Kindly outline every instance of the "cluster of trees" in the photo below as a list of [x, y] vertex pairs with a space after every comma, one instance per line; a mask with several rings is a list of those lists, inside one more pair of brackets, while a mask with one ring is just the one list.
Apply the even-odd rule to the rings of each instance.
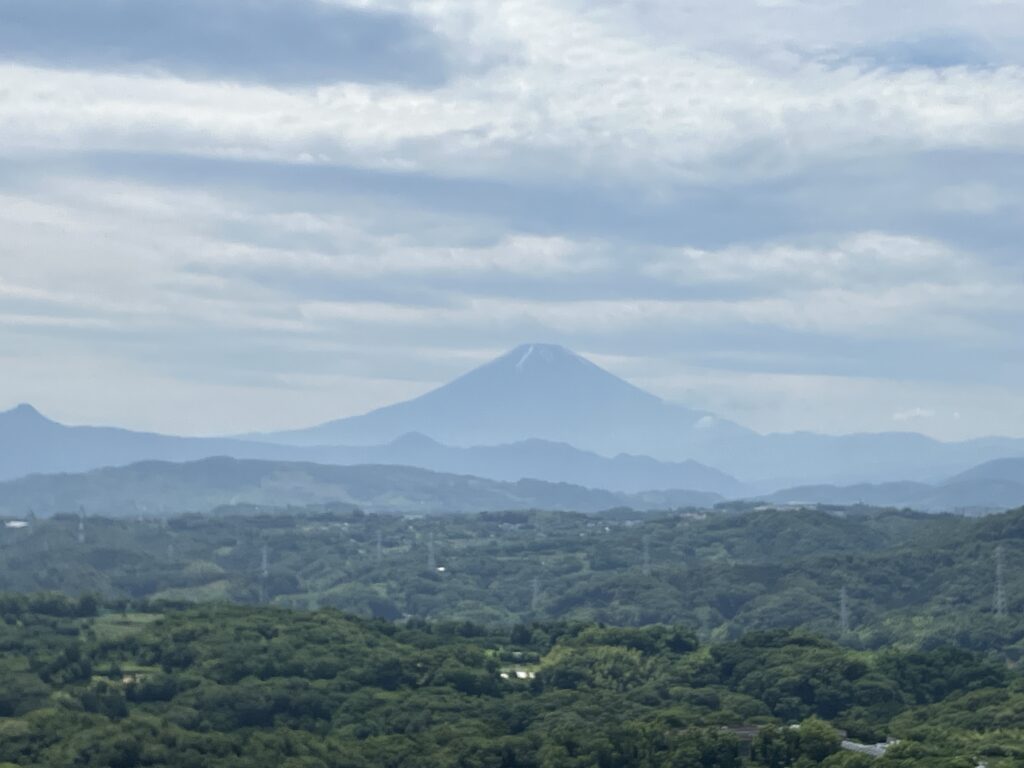
[[[540, 620], [590, 621], [623, 626], [674, 623], [695, 627], [704, 641], [725, 641], [755, 630], [799, 627], [859, 648], [876, 649], [896, 644], [927, 647], [950, 641], [977, 651], [997, 650], [1017, 660], [1024, 652], [1024, 510], [982, 519], [865, 509], [749, 510], [641, 515], [625, 510], [594, 516], [567, 513], [513, 512], [416, 518], [365, 514], [345, 508], [266, 510], [241, 507], [210, 516], [183, 516], [160, 520], [119, 520], [88, 516], [80, 537], [78, 515], [33, 521], [26, 529], [0, 529], [0, 590], [93, 593], [121, 600], [224, 601], [309, 608], [333, 607], [359, 615], [393, 620], [408, 617], [505, 625]], [[1006, 616], [994, 612], [995, 549], [1003, 545]], [[842, 621], [840, 592], [845, 590], [846, 622]]]
[[[50, 595], [0, 597], [0, 763], [28, 768], [71, 765], [101, 768], [148, 766], [335, 768], [435, 768], [552, 768], [771, 767], [885, 768], [1011, 766], [1024, 759], [1024, 681], [1004, 663], [960, 649], [857, 651], [806, 633], [779, 630], [750, 633], [734, 641], [703, 646], [693, 631], [677, 626], [618, 628], [595, 624], [543, 621], [502, 629], [465, 622], [388, 622], [350, 617], [331, 609], [304, 611], [225, 604], [178, 608], [143, 603], [133, 613]], [[890, 736], [900, 741], [878, 760], [840, 749], [843, 737], [873, 743]]]

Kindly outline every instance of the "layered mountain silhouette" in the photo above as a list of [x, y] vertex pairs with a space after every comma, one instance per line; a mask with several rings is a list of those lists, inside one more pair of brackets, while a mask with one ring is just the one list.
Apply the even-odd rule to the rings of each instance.
[[354, 445], [385, 443], [411, 432], [424, 434], [442, 443], [455, 446], [491, 445], [537, 439], [565, 443], [606, 455], [633, 453], [683, 460], [690, 458], [686, 446], [751, 435], [750, 431], [703, 411], [693, 410], [667, 402], [624, 381], [561, 346], [530, 343], [517, 348], [439, 388], [410, 401], [388, 406], [363, 415], [334, 421], [308, 429], [263, 435], [259, 439], [295, 445], [349, 444]]
[[10, 479], [33, 473], [78, 472], [99, 467], [125, 465], [145, 459], [159, 459], [171, 461], [185, 461], [216, 455], [231, 455], [249, 458], [263, 458], [267, 448], [247, 441], [174, 437], [105, 427], [73, 427], [62, 425], [47, 418], [30, 405], [24, 404], [0, 415], [0, 479]]
[[[712, 507], [725, 500], [718, 494], [679, 490], [625, 493], [532, 479], [505, 482], [466, 475], [434, 472], [414, 467], [376, 465], [332, 466], [303, 462], [244, 460], [219, 457], [184, 463], [151, 461], [75, 474], [35, 475], [0, 483], [0, 517], [20, 517], [31, 513], [42, 516], [85, 511], [115, 516], [129, 516], [211, 511], [221, 506], [239, 504], [282, 507], [340, 503], [369, 511], [406, 513], [473, 512], [530, 508], [595, 512], [621, 507], [644, 510]], [[844, 486], [804, 486], [778, 492], [759, 500], [770, 505], [858, 505], [982, 513], [1024, 506], [1024, 459], [988, 463], [936, 485], [909, 482]]]
[[987, 512], [1024, 506], [1024, 457], [988, 462], [937, 484], [902, 482], [845, 486], [823, 485], [791, 488], [763, 497], [764, 501], [774, 504], [824, 504], [847, 505], [863, 504], [871, 506], [910, 508], [927, 511]]
[[666, 509], [682, 507], [708, 507], [722, 500], [720, 496], [688, 491], [624, 494], [563, 483], [551, 483], [528, 479], [505, 482], [399, 466], [330, 466], [307, 463], [246, 460], [217, 457], [194, 462], [177, 463], [152, 461], [76, 474], [34, 475], [0, 484], [0, 516], [19, 517], [30, 513], [41, 516], [81, 511], [110, 516], [137, 516], [187, 512], [208, 512], [222, 506], [239, 504], [281, 507], [332, 504], [348, 505], [375, 512], [419, 513], [497, 511], [515, 509], [536, 509], [595, 512], [626, 506], [642, 509]]
[[851, 483], [910, 480], [935, 481], [988, 460], [1024, 454], [1024, 440], [993, 438], [948, 444], [914, 433], [859, 434], [840, 436], [800, 433], [761, 435], [713, 414], [669, 403], [622, 380], [563, 347], [541, 344], [523, 345], [445, 385], [412, 400], [307, 429], [259, 436], [264, 440], [296, 445], [381, 443], [414, 431], [453, 446], [488, 445], [539, 438], [610, 456], [625, 453], [674, 462], [690, 460], [708, 465], [746, 481], [777, 488], [804, 483]]
[[[369, 462], [425, 467], [437, 471], [467, 474], [507, 481], [530, 478], [553, 482], [563, 482], [627, 493], [671, 489], [691, 489], [733, 498], [749, 494], [749, 489], [734, 477], [697, 462], [661, 462], [645, 456], [622, 454], [609, 458], [562, 443], [535, 439], [499, 445], [464, 448], [445, 446], [420, 433], [408, 433], [388, 445], [377, 448], [357, 448], [350, 451], [352, 463]], [[337, 449], [334, 456], [339, 457], [346, 449]]]
[[734, 477], [695, 462], [663, 463], [646, 457], [624, 455], [608, 458], [567, 445], [537, 440], [493, 446], [458, 448], [445, 446], [421, 434], [409, 433], [383, 446], [293, 446], [243, 440], [184, 438], [98, 427], [70, 427], [51, 421], [27, 404], [0, 414], [0, 481], [32, 474], [80, 472], [150, 460], [185, 462], [215, 456], [282, 461], [297, 461], [344, 465], [400, 465], [511, 482], [526, 478], [631, 493], [651, 490], [684, 489], [730, 497], [745, 495], [748, 489]]
[[713, 414], [667, 402], [617, 377], [563, 347], [543, 344], [523, 345], [441, 387], [412, 400], [306, 429], [234, 438], [183, 438], [98, 427], [69, 427], [50, 421], [28, 405], [0, 414], [0, 481], [33, 473], [75, 472], [148, 460], [191, 461], [213, 456], [344, 465], [367, 464], [405, 465], [508, 482], [528, 478], [631, 493], [649, 489], [686, 489], [736, 498], [796, 486], [843, 486], [900, 482], [935, 484], [981, 463], [1024, 454], [1024, 439], [992, 438], [947, 444], [912, 432], [832, 436], [808, 433], [760, 434]]

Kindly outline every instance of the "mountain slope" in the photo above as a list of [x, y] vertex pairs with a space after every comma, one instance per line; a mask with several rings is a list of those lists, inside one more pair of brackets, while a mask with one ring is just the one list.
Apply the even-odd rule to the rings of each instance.
[[87, 471], [98, 467], [123, 465], [146, 459], [177, 461], [192, 460], [220, 454], [249, 458], [271, 458], [275, 452], [273, 448], [242, 440], [185, 438], [102, 427], [69, 427], [50, 420], [28, 405], [21, 405], [0, 415], [0, 480], [14, 478], [34, 473]]
[[[531, 477], [630, 492], [642, 489], [684, 487], [730, 496], [747, 495], [735, 477], [764, 492], [789, 486], [871, 484], [908, 481], [933, 483], [986, 461], [1024, 454], [1024, 440], [990, 438], [947, 444], [913, 432], [837, 436], [803, 433], [760, 435], [714, 415], [668, 403], [616, 377], [562, 347], [536, 344], [523, 346], [419, 398], [310, 429], [236, 439], [179, 438], [92, 427], [64, 427], [49, 421], [27, 406], [0, 415], [0, 480], [35, 472], [76, 471], [149, 459], [184, 461], [212, 456], [343, 464], [405, 464], [507, 480]], [[429, 438], [405, 438], [412, 432]]]
[[387, 446], [369, 449], [353, 449], [347, 452], [363, 457], [361, 463], [369, 462], [406, 465], [508, 481], [530, 478], [554, 482], [566, 482], [589, 487], [632, 493], [654, 490], [679, 488], [716, 493], [726, 497], [739, 497], [749, 492], [743, 484], [732, 476], [696, 462], [661, 462], [648, 457], [623, 454], [609, 458], [565, 444], [535, 439], [501, 445], [460, 448], [442, 445], [422, 434], [413, 433], [402, 436]]
[[915, 508], [920, 501], [933, 493], [934, 487], [923, 483], [904, 482], [874, 484], [859, 484], [847, 486], [829, 485], [819, 485], [799, 486], [779, 491], [760, 498], [774, 504], [797, 505], [801, 504], [812, 505], [820, 504], [853, 505], [859, 504], [882, 507], [906, 507]]
[[639, 456], [620, 456], [610, 459], [565, 445], [536, 440], [490, 447], [452, 448], [420, 435], [408, 434], [385, 446], [286, 446], [242, 440], [182, 438], [96, 427], [68, 427], [49, 420], [27, 405], [0, 415], [0, 481], [35, 473], [78, 472], [151, 460], [188, 461], [221, 455], [236, 458], [310, 462], [345, 465], [368, 464], [401, 465], [507, 481], [529, 478], [624, 492], [682, 488], [734, 497], [746, 494], [746, 488], [734, 477], [694, 462], [666, 463]]
[[679, 506], [710, 506], [722, 499], [717, 495], [680, 491], [640, 497], [566, 484], [527, 480], [510, 483], [399, 466], [331, 466], [308, 463], [241, 460], [219, 457], [190, 463], [148, 462], [79, 474], [35, 475], [0, 484], [0, 514], [11, 516], [76, 512], [83, 507], [90, 513], [116, 516], [208, 511], [223, 505], [239, 503], [274, 506], [344, 503], [358, 506], [366, 510], [409, 513], [460, 512], [534, 508], [591, 512], [635, 504], [642, 508], [667, 508]]
[[569, 444], [608, 455], [637, 453], [686, 458], [686, 445], [705, 442], [714, 434], [752, 434], [737, 425], [717, 419], [708, 413], [670, 404], [628, 383], [561, 346], [532, 344], [521, 346], [439, 388], [413, 400], [388, 406], [360, 416], [335, 421], [307, 429], [261, 436], [266, 441], [299, 445], [345, 444], [352, 445], [389, 442], [409, 432], [419, 432], [441, 442], [457, 446], [490, 445], [538, 439]]
[[969, 482], [983, 480], [1001, 481], [1024, 485], [1024, 458], [1005, 458], [984, 463], [958, 475], [950, 480], [951, 483]]
[[638, 454], [669, 462], [696, 461], [758, 485], [776, 488], [800, 484], [838, 484], [904, 481], [932, 482], [987, 460], [1024, 452], [1024, 440], [989, 438], [961, 443], [945, 443], [914, 433], [859, 434], [840, 436], [800, 433], [761, 435], [709, 413], [668, 403], [628, 383], [566, 349], [554, 345], [531, 344], [520, 347], [416, 399], [307, 429], [259, 436], [262, 440], [309, 446], [325, 444], [348, 445], [391, 442], [412, 431], [453, 446], [506, 444], [536, 439], [569, 445], [608, 456]]
[[777, 504], [829, 504], [848, 505], [861, 503], [876, 506], [907, 507], [925, 511], [985, 511], [1013, 509], [1024, 505], [1024, 459], [1005, 459], [985, 463], [938, 484], [929, 484], [908, 482], [843, 486], [830, 485], [806, 486], [786, 489], [761, 498], [766, 501]]

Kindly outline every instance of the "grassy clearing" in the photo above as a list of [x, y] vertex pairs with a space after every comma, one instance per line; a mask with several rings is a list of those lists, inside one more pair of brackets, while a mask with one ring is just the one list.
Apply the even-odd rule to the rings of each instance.
[[151, 599], [158, 600], [197, 602], [216, 602], [229, 600], [230, 581], [226, 580], [217, 580], [201, 586], [181, 588], [174, 588], [163, 590], [154, 594]]
[[91, 624], [99, 640], [118, 641], [141, 631], [147, 626], [161, 617], [160, 614], [138, 613], [111, 613], [97, 617]]

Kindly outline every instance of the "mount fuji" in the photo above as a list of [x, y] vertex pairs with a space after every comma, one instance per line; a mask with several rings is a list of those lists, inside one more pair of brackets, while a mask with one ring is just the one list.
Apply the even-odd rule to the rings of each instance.
[[694, 451], [720, 441], [754, 437], [751, 431], [703, 411], [694, 410], [665, 401], [617, 377], [564, 347], [547, 344], [529, 344], [518, 347], [445, 385], [412, 400], [307, 429], [258, 436], [262, 440], [289, 445], [385, 444], [409, 433], [419, 433], [451, 446], [497, 445], [535, 439], [567, 444], [606, 455], [643, 454], [676, 460], [687, 460]]
[[524, 479], [562, 483], [615, 492], [688, 491], [731, 497], [745, 495], [749, 490], [735, 478], [695, 462], [661, 462], [642, 456], [621, 455], [609, 458], [562, 443], [534, 439], [497, 445], [462, 448], [444, 445], [420, 434], [408, 433], [383, 445], [286, 445], [250, 440], [214, 438], [186, 438], [103, 427], [68, 426], [52, 421], [27, 404], [0, 414], [0, 482], [38, 474], [86, 472], [106, 467], [119, 467], [145, 461], [192, 462], [212, 457], [349, 466], [370, 465], [419, 468], [454, 475], [467, 475], [514, 483]]
[[360, 415], [300, 430], [232, 438], [184, 438], [99, 427], [69, 427], [49, 420], [28, 405], [0, 414], [0, 481], [33, 473], [78, 472], [147, 460], [192, 461], [213, 456], [340, 465], [400, 465], [513, 482], [526, 478], [625, 492], [680, 489], [713, 493], [731, 498], [769, 493], [792, 486], [877, 484], [904, 481], [934, 484], [990, 460], [1024, 456], [1024, 439], [990, 438], [946, 444], [917, 433], [891, 433], [836, 436], [807, 433], [760, 434], [711, 413], [668, 402], [623, 380], [563, 347], [530, 343], [517, 348], [420, 397]]
[[1024, 455], [1024, 439], [990, 438], [947, 444], [920, 434], [899, 432], [835, 436], [810, 433], [760, 434], [712, 413], [670, 403], [627, 382], [564, 347], [547, 344], [525, 344], [418, 398], [306, 429], [255, 436], [264, 441], [295, 446], [388, 444], [409, 433], [418, 433], [451, 446], [490, 446], [534, 440], [562, 443], [605, 456], [638, 455], [670, 462], [696, 461], [766, 489], [813, 483], [860, 483], [902, 481], [934, 482], [989, 460]]

